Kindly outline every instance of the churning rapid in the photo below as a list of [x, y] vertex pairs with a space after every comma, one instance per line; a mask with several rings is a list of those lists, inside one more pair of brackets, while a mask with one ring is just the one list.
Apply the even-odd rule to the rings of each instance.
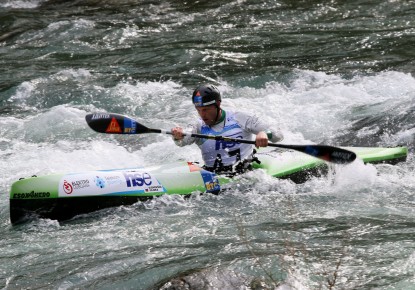
[[[288, 0], [264, 1], [131, 1], [2, 0], [0, 4], [0, 172], [0, 248], [0, 287], [6, 289], [174, 289], [328, 289], [410, 289], [415, 283], [415, 214], [415, 175], [414, 171], [415, 107], [415, 3], [411, 1], [292, 1]], [[177, 147], [169, 136], [158, 134], [120, 136], [97, 134], [85, 124], [85, 115], [91, 112], [111, 112], [132, 116], [149, 127], [167, 129], [192, 122], [197, 116], [190, 99], [193, 88], [205, 82], [215, 83], [223, 94], [223, 107], [256, 114], [283, 132], [286, 144], [320, 143], [329, 145], [383, 147], [408, 146], [408, 161], [397, 164], [366, 165], [358, 161], [346, 166], [330, 166], [328, 176], [312, 178], [303, 184], [267, 176], [263, 171], [249, 172], [237, 179], [227, 191], [218, 195], [195, 193], [188, 199], [173, 195], [87, 214], [62, 223], [41, 218], [18, 226], [11, 226], [9, 218], [9, 193], [11, 184], [22, 177], [93, 170], [147, 166], [183, 160], [202, 161], [197, 146]]]

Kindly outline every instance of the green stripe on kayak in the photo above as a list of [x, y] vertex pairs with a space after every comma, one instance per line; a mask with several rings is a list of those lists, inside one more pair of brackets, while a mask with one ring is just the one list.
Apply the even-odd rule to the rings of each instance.
[[407, 147], [380, 148], [372, 147], [345, 147], [345, 149], [351, 150], [357, 154], [358, 158], [362, 159], [366, 163], [372, 163], [386, 161], [396, 159], [406, 158], [408, 151]]

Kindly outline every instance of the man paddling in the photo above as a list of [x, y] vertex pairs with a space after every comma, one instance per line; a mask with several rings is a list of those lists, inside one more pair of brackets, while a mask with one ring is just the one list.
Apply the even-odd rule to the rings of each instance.
[[[277, 142], [282, 140], [283, 136], [281, 132], [273, 130], [269, 125], [259, 120], [258, 116], [245, 114], [241, 112], [226, 111], [221, 108], [221, 95], [218, 89], [214, 85], [208, 84], [197, 87], [194, 91], [192, 97], [192, 101], [200, 117], [190, 128], [191, 133], [211, 135], [220, 135], [226, 137], [251, 140], [255, 135], [255, 147], [267, 147], [268, 141]], [[251, 163], [257, 160], [254, 156], [255, 152], [254, 145], [216, 140], [195, 138], [188, 135], [184, 136], [182, 127], [176, 127], [171, 130], [175, 143], [179, 146], [189, 145], [193, 143], [197, 144], [201, 150], [206, 170], [218, 173], [232, 174], [241, 173], [251, 168]]]

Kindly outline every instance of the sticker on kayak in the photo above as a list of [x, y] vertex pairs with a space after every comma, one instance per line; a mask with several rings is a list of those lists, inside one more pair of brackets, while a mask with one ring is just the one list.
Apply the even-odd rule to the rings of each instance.
[[205, 185], [206, 191], [207, 192], [214, 192], [212, 193], [219, 192], [220, 190], [220, 186], [218, 178], [217, 178], [216, 174], [213, 173], [208, 171], [203, 170], [201, 171], [200, 171]]
[[162, 193], [166, 191], [165, 189], [154, 176], [149, 173], [142, 171], [130, 171], [114, 172], [96, 171], [91, 173], [65, 175], [60, 179], [58, 195], [61, 197], [86, 196], [111, 195], [130, 195], [148, 193]]

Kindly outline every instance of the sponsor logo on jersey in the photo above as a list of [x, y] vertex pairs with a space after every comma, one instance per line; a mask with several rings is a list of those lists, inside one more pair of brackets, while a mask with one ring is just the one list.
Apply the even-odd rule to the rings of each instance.
[[[233, 141], [228, 141], [226, 137], [225, 136], [223, 140], [216, 140], [215, 146], [215, 150], [228, 149], [235, 147], [237, 144], [241, 144]], [[231, 137], [237, 139], [242, 139], [242, 136], [234, 136], [236, 137]]]

